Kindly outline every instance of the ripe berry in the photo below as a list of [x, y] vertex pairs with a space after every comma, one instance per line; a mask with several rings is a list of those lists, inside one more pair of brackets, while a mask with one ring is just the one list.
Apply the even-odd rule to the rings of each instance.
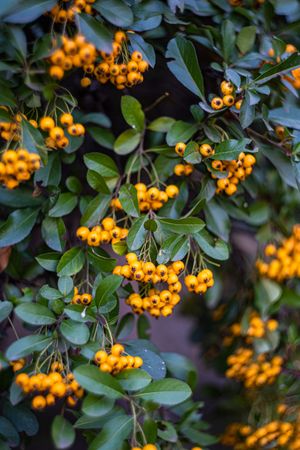
[[216, 97], [212, 99], [211, 103], [211, 107], [215, 110], [219, 110], [223, 108], [224, 104], [222, 98], [218, 97]]
[[180, 142], [178, 143], [177, 143], [175, 147], [175, 151], [179, 156], [183, 156], [184, 155], [185, 147], [186, 149], [186, 144], [181, 142]]
[[46, 116], [46, 117], [41, 118], [40, 123], [40, 128], [44, 131], [48, 132], [55, 127], [55, 123], [53, 119], [50, 117]]
[[227, 95], [223, 97], [223, 101], [224, 105], [229, 107], [233, 105], [234, 103], [234, 97], [231, 95]]
[[229, 95], [233, 93], [234, 89], [234, 87], [232, 83], [228, 81], [224, 80], [221, 84], [221, 91], [223, 95]]

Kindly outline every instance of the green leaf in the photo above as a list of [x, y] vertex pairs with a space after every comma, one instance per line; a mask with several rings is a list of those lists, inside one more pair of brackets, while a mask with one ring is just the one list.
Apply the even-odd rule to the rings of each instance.
[[95, 302], [98, 307], [103, 305], [109, 300], [111, 295], [121, 286], [123, 279], [123, 278], [117, 275], [112, 274], [106, 277], [100, 281], [96, 290], [95, 298]]
[[105, 214], [109, 206], [110, 201], [111, 197], [100, 192], [92, 201], [90, 201], [82, 216], [80, 221], [81, 225], [89, 227], [95, 226], [99, 221]]
[[83, 305], [72, 304], [68, 304], [64, 309], [64, 313], [71, 319], [77, 322], [95, 322], [96, 320], [95, 315], [91, 309], [92, 308], [88, 308], [87, 311]]
[[112, 258], [111, 258], [101, 249], [89, 248], [88, 251], [88, 259], [89, 261], [97, 271], [106, 272], [112, 272], [116, 264], [116, 259]]
[[109, 117], [105, 114], [100, 112], [95, 112], [97, 113], [91, 113], [85, 114], [80, 118], [80, 122], [84, 124], [91, 123], [92, 123], [105, 128], [110, 128], [111, 126], [111, 121]]
[[114, 145], [115, 138], [113, 134], [110, 130], [97, 126], [88, 126], [87, 129], [92, 138], [100, 145], [104, 147], [109, 149], [113, 149]]
[[88, 183], [92, 188], [98, 192], [108, 195], [110, 194], [110, 191], [106, 183], [104, 178], [98, 173], [92, 170], [88, 170], [87, 175], [87, 179]]
[[60, 331], [64, 338], [68, 340], [71, 343], [75, 345], [83, 345], [87, 343], [89, 339], [90, 335], [88, 327], [84, 323], [80, 323], [75, 321], [71, 319], [67, 319], [62, 322], [60, 326]]
[[257, 30], [256, 26], [248, 26], [243, 28], [242, 28], [237, 37], [236, 44], [241, 52], [242, 53], [246, 53], [250, 51], [254, 45], [256, 36], [256, 32]]
[[12, 7], [5, 12], [5, 16], [3, 20], [6, 22], [15, 23], [27, 23], [32, 22], [46, 12], [50, 10], [55, 6], [56, 2], [55, 0], [22, 0], [17, 2], [17, 9], [11, 3], [10, 6]]
[[52, 217], [61, 217], [66, 215], [73, 211], [77, 204], [77, 196], [71, 193], [61, 193], [53, 207], [49, 210], [49, 216]]
[[171, 260], [180, 260], [184, 258], [187, 253], [189, 248], [190, 248], [189, 241], [185, 236], [179, 236], [175, 235], [177, 236], [172, 236], [164, 241], [161, 246], [157, 256], [157, 260], [158, 264], [165, 264]]
[[171, 422], [161, 421], [159, 423], [158, 436], [165, 441], [169, 442], [174, 443], [178, 442], [178, 436], [176, 430], [174, 426]]
[[118, 399], [122, 397], [124, 393], [119, 383], [110, 374], [100, 371], [96, 366], [88, 365], [82, 365], [77, 367], [74, 371], [74, 375], [76, 380], [84, 389], [93, 394], [98, 395], [103, 395], [111, 399]]
[[74, 442], [76, 437], [74, 428], [70, 422], [66, 420], [63, 416], [57, 415], [54, 419], [52, 423], [51, 430], [51, 434], [54, 444], [57, 449], [66, 449], [70, 447]]
[[231, 139], [224, 141], [219, 144], [216, 145], [215, 150], [215, 154], [210, 158], [213, 159], [230, 160], [237, 159], [240, 153], [244, 151], [250, 151], [246, 149], [246, 145], [247, 145], [252, 141], [249, 139], [244, 138], [246, 139], [244, 139], [239, 140]]
[[37, 197], [33, 197], [33, 193], [31, 189], [27, 189], [24, 185], [22, 188], [11, 190], [6, 189], [0, 187], [0, 204], [6, 206], [13, 208], [35, 207], [40, 206], [43, 201], [44, 201], [44, 197], [41, 196]]
[[128, 248], [131, 250], [137, 250], [143, 245], [147, 231], [145, 227], [145, 224], [148, 219], [148, 218], [147, 214], [143, 216], [138, 218], [134, 220], [128, 234], [127, 239]]
[[112, 51], [112, 44], [113, 38], [112, 34], [101, 22], [90, 15], [80, 13], [78, 17], [79, 26], [82, 33], [86, 38], [88, 42], [90, 42], [95, 45], [97, 49], [109, 53]]
[[181, 379], [181, 380], [186, 382], [190, 385], [192, 389], [196, 387], [197, 377], [197, 369], [189, 359], [179, 354], [171, 352], [163, 353], [161, 355], [167, 365], [167, 369], [170, 374], [175, 378]]
[[[20, 438], [18, 433], [17, 432], [17, 431], [10, 421], [6, 418], [2, 416], [0, 418], [0, 436], [3, 436], [9, 445], [9, 447], [3, 446], [4, 450], [10, 449], [10, 448], [18, 446], [20, 442]], [[1, 439], [0, 441], [0, 445], [1, 445], [3, 441]]]
[[133, 14], [130, 7], [122, 0], [99, 0], [93, 4], [93, 8], [97, 10], [107, 21], [118, 27], [127, 28], [132, 24], [133, 20]]
[[78, 247], [73, 247], [65, 253], [60, 259], [57, 266], [57, 271], [59, 276], [70, 276], [74, 275], [79, 272], [82, 268], [84, 264], [85, 260], [84, 254], [82, 249]]
[[79, 179], [75, 176], [69, 176], [66, 180], [65, 182], [66, 186], [70, 192], [71, 192], [78, 195], [82, 192], [82, 185]]
[[227, 63], [231, 62], [232, 56], [234, 50], [235, 40], [236, 39], [235, 34], [235, 30], [234, 26], [232, 22], [228, 20], [224, 20], [222, 23], [221, 29], [222, 41], [222, 46], [223, 56], [226, 63]]
[[285, 102], [284, 106], [279, 108], [273, 109], [269, 111], [269, 120], [277, 124], [296, 129], [296, 130], [300, 130], [300, 108], [292, 104]]
[[17, 210], [10, 214], [7, 219], [0, 227], [0, 248], [12, 245], [17, 243], [23, 240], [29, 235], [33, 228], [35, 224], [37, 217], [39, 213], [39, 209], [35, 209], [25, 208], [27, 209]]
[[147, 127], [149, 130], [159, 132], [167, 133], [175, 122], [175, 119], [171, 118], [172, 117], [162, 116], [164, 117], [160, 117], [151, 122]]
[[51, 287], [47, 284], [43, 286], [42, 286], [39, 292], [40, 295], [45, 299], [50, 300], [54, 300], [62, 298], [62, 295], [60, 291], [56, 289]]
[[38, 153], [42, 156], [43, 156], [42, 149], [45, 149], [45, 146], [43, 137], [39, 130], [34, 127], [31, 123], [26, 120], [22, 120], [21, 124], [22, 130], [22, 142], [24, 147], [30, 152]]
[[190, 387], [185, 383], [179, 380], [174, 379], [170, 378], [166, 378], [166, 379], [154, 381], [147, 387], [135, 395], [136, 398], [141, 399], [147, 401], [152, 401], [162, 405], [175, 405], [181, 403], [186, 400], [190, 397], [192, 393]]
[[92, 442], [89, 447], [89, 450], [121, 450], [124, 440], [128, 438], [132, 432], [133, 422], [133, 417], [125, 415], [122, 415], [115, 417], [105, 423], [100, 433]]
[[198, 125], [197, 124], [193, 124], [179, 120], [175, 122], [174, 122], [167, 134], [166, 139], [168, 145], [170, 146], [174, 146], [178, 142], [186, 142], [196, 133], [198, 129]]
[[201, 219], [193, 217], [187, 217], [189, 218], [173, 219], [165, 218], [161, 218], [157, 219], [158, 222], [162, 227], [164, 229], [171, 232], [181, 234], [194, 234], [203, 229], [205, 225]]
[[156, 347], [148, 340], [146, 340], [150, 337], [146, 335], [149, 329], [149, 321], [144, 315], [139, 317], [138, 328], [139, 334], [143, 334], [146, 339], [126, 340], [126, 351], [130, 354], [136, 356], [140, 356], [143, 360], [143, 369], [155, 380], [164, 378], [166, 374], [166, 364], [160, 356]]
[[141, 369], [131, 369], [129, 370], [125, 370], [119, 373], [116, 378], [124, 390], [129, 391], [137, 391], [144, 388], [150, 384], [152, 379], [150, 375], [145, 371]]
[[147, 61], [151, 67], [155, 67], [156, 57], [155, 51], [152, 45], [145, 41], [141, 35], [136, 33], [129, 33], [128, 36], [131, 45], [133, 50], [141, 52], [143, 56], [143, 59]]
[[58, 218], [47, 217], [43, 220], [41, 230], [42, 236], [46, 244], [52, 249], [59, 252], [63, 251], [65, 245], [64, 236], [66, 232], [66, 228], [64, 223], [62, 219]]
[[199, 147], [197, 143], [193, 141], [190, 141], [187, 145], [185, 150], [184, 153], [184, 160], [188, 163], [192, 164], [196, 164], [200, 163], [202, 159], [201, 155], [199, 151]]
[[145, 116], [139, 101], [133, 97], [128, 95], [126, 95], [121, 97], [121, 108], [122, 114], [127, 124], [138, 131], [142, 131], [144, 127], [145, 120]]
[[63, 296], [67, 296], [72, 290], [74, 285], [73, 283], [73, 279], [71, 277], [67, 276], [63, 276], [58, 279], [58, 288], [60, 292], [61, 292]]
[[247, 93], [246, 92], [246, 97], [243, 101], [239, 116], [240, 123], [243, 129], [247, 128], [251, 125], [255, 118], [255, 105], [250, 105], [250, 104]]
[[112, 409], [114, 405], [114, 400], [104, 397], [100, 397], [92, 394], [88, 394], [84, 399], [82, 406], [82, 411], [87, 415], [93, 417], [101, 417], [105, 415], [112, 410]]
[[119, 135], [114, 144], [114, 150], [117, 154], [122, 155], [126, 155], [132, 152], [138, 145], [140, 141], [141, 137], [141, 133], [137, 131], [134, 129], [128, 129]]
[[59, 184], [61, 177], [61, 162], [58, 153], [54, 152], [49, 155], [47, 164], [39, 169], [39, 170], [35, 172], [34, 179], [35, 183], [39, 183], [43, 186], [56, 186]]
[[125, 184], [120, 188], [119, 193], [119, 199], [121, 203], [123, 210], [129, 215], [133, 217], [139, 217], [140, 215], [139, 205], [138, 204], [137, 191], [133, 185], [129, 184]]
[[51, 325], [55, 323], [56, 319], [53, 313], [49, 309], [49, 308], [41, 304], [35, 303], [24, 303], [19, 305], [15, 308], [15, 312], [20, 319], [29, 324], [38, 326], [47, 325]]
[[60, 258], [60, 254], [59, 253], [51, 252], [46, 252], [48, 253], [41, 254], [37, 257], [35, 258], [40, 265], [46, 270], [51, 271], [56, 271], [57, 265]]
[[0, 85], [0, 101], [1, 105], [9, 106], [11, 107], [15, 107], [16, 105], [16, 100], [12, 90], [9, 87], [7, 83], [5, 85], [1, 80]]
[[39, 424], [37, 419], [33, 412], [32, 412], [24, 405], [14, 405], [7, 403], [4, 406], [3, 411], [4, 415], [11, 421], [16, 428], [18, 432], [25, 432], [29, 436], [33, 436], [37, 433], [39, 428]]
[[10, 314], [11, 313], [13, 309], [13, 305], [11, 302], [7, 301], [0, 301], [0, 322], [4, 321]]
[[208, 202], [204, 209], [207, 228], [222, 239], [227, 242], [229, 238], [230, 226], [231, 226], [229, 217], [226, 211], [214, 200]]
[[272, 146], [259, 143], [259, 148], [262, 153], [270, 162], [276, 169], [278, 173], [282, 179], [287, 185], [297, 189], [297, 184], [294, 172], [292, 166], [291, 159], [284, 154], [278, 149], [276, 149]]
[[6, 352], [6, 356], [8, 360], [14, 360], [25, 357], [30, 354], [44, 350], [52, 341], [52, 337], [40, 334], [38, 335], [31, 335], [23, 337], [16, 341], [11, 344], [8, 348]]
[[300, 66], [300, 55], [297, 53], [293, 53], [293, 54], [283, 61], [278, 64], [267, 69], [262, 72], [259, 76], [254, 79], [254, 83], [257, 84], [261, 84], [265, 83], [271, 79], [278, 76], [295, 69]]
[[102, 177], [107, 178], [105, 177], [111, 178], [119, 176], [119, 172], [117, 167], [113, 159], [107, 155], [101, 153], [94, 152], [88, 153], [84, 155], [84, 161], [86, 166], [90, 169], [96, 172], [101, 174]]
[[118, 339], [122, 339], [126, 337], [130, 334], [133, 329], [135, 321], [134, 316], [132, 313], [128, 313], [121, 317], [121, 318], [116, 331], [116, 336]]
[[200, 248], [209, 256], [217, 260], [221, 260], [221, 261], [229, 259], [229, 249], [228, 244], [222, 240], [217, 238], [213, 238], [206, 229], [204, 229], [197, 233], [192, 236], [196, 241]]
[[170, 41], [167, 48], [166, 57], [173, 60], [167, 63], [170, 70], [178, 80], [180, 82], [187, 88], [203, 100], [205, 100], [204, 85], [203, 78], [193, 43], [179, 36]]

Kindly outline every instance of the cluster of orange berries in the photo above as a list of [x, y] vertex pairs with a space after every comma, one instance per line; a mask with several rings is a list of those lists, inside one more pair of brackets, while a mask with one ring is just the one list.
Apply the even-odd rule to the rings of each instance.
[[[179, 188], [175, 185], [168, 185], [164, 191], [160, 190], [156, 187], [152, 187], [148, 188], [144, 183], [136, 183], [135, 186], [137, 193], [139, 208], [141, 212], [147, 212], [151, 210], [157, 211], [170, 199], [177, 197], [179, 193]], [[120, 201], [117, 197], [111, 200], [111, 207], [117, 210], [121, 210], [123, 209]]]
[[181, 298], [178, 293], [174, 293], [167, 289], [160, 291], [156, 289], [149, 289], [146, 296], [143, 299], [140, 294], [136, 293], [131, 294], [126, 300], [126, 303], [131, 306], [132, 309], [135, 314], [143, 314], [146, 310], [153, 317], [158, 318], [161, 316], [166, 317], [172, 314], [174, 307], [180, 302]]
[[76, 236], [83, 241], [86, 241], [89, 246], [98, 246], [102, 244], [106, 244], [110, 243], [114, 244], [122, 240], [126, 239], [128, 232], [128, 228], [122, 228], [117, 226], [115, 220], [110, 217], [106, 217], [101, 221], [101, 225], [97, 225], [90, 230], [88, 227], [83, 226], [78, 228], [76, 232]]
[[292, 450], [298, 450], [300, 446], [294, 447], [294, 439], [295, 425], [287, 421], [275, 420], [255, 429], [248, 425], [237, 423], [230, 424], [227, 428], [221, 440], [222, 444], [226, 446], [230, 446], [234, 450], [245, 450], [250, 449], [261, 450], [269, 448], [276, 449], [282, 448]]
[[224, 192], [229, 196], [233, 195], [237, 190], [237, 186], [240, 182], [245, 180], [253, 171], [253, 166], [256, 162], [256, 158], [251, 154], [246, 154], [243, 152], [241, 152], [237, 160], [233, 160], [227, 161], [216, 160], [212, 161], [212, 169], [221, 173], [228, 174], [223, 178], [219, 178], [214, 174], [212, 172], [211, 176], [213, 179], [217, 179], [216, 185], [218, 186], [216, 190], [217, 194]]
[[240, 323], [235, 323], [231, 325], [229, 329], [230, 335], [225, 337], [224, 345], [231, 345], [234, 339], [238, 337], [246, 337], [246, 343], [250, 345], [253, 341], [253, 338], [263, 338], [268, 332], [272, 332], [276, 330], [279, 326], [278, 321], [274, 319], [270, 319], [265, 321], [259, 316], [257, 312], [252, 312], [249, 319], [249, 324], [244, 330]]
[[33, 408], [37, 410], [42, 410], [47, 406], [53, 406], [56, 402], [56, 400], [66, 397], [67, 404], [72, 407], [76, 405], [78, 399], [82, 398], [84, 392], [78, 383], [74, 378], [74, 376], [71, 372], [63, 376], [62, 373], [64, 369], [62, 363], [58, 361], [54, 361], [51, 366], [51, 370], [49, 374], [41, 373], [35, 374], [31, 376], [24, 372], [17, 375], [15, 381], [25, 394], [38, 394], [33, 396], [31, 404]]
[[[26, 115], [22, 113], [17, 113], [12, 117], [12, 121], [10, 122], [0, 122], [0, 137], [6, 141], [19, 141], [21, 136], [21, 130], [20, 125], [23, 119], [28, 120]], [[36, 121], [30, 118], [29, 123], [37, 129], [38, 125]], [[5, 106], [0, 106], [0, 108], [6, 111], [9, 111], [7, 107]]]
[[59, 149], [67, 147], [69, 144], [69, 140], [67, 136], [65, 136], [65, 130], [61, 127], [65, 127], [69, 135], [78, 137], [85, 135], [85, 130], [84, 126], [80, 123], [74, 123], [73, 117], [71, 113], [63, 113], [59, 119], [62, 126], [58, 126], [55, 122], [53, 118], [49, 116], [45, 116], [40, 119], [39, 125], [42, 131], [49, 133], [49, 135], [45, 141], [47, 147], [55, 149]]
[[167, 266], [163, 264], [156, 265], [150, 261], [146, 262], [139, 260], [137, 255], [134, 253], [127, 253], [126, 258], [127, 264], [123, 265], [124, 266], [119, 265], [115, 267], [113, 273], [128, 279], [138, 281], [145, 283], [151, 283], [156, 284], [162, 282], [166, 282], [169, 286], [173, 286], [174, 292], [178, 293], [181, 289], [181, 284], [178, 279], [178, 275], [184, 270], [185, 266], [182, 261], [174, 261], [171, 265]]
[[[62, 4], [59, 3], [52, 8], [49, 13], [55, 23], [60, 23], [62, 24], [68, 21], [73, 22], [76, 14], [83, 12], [87, 14], [92, 14], [93, 10], [92, 9], [92, 4], [95, 3], [95, 0], [75, 0], [71, 2], [68, 0], [63, 0]], [[62, 5], [66, 5], [67, 6], [66, 10]]]
[[[204, 143], [202, 144], [196, 146], [198, 146], [197, 149], [202, 156], [205, 157], [209, 157], [213, 155], [214, 155], [215, 151], [211, 146], [210, 144]], [[187, 146], [188, 145], [182, 142], [178, 142], [175, 146], [175, 151], [179, 156], [183, 157]], [[188, 166], [193, 166], [189, 164]]]
[[137, 314], [141, 314], [145, 311], [149, 312], [153, 317], [168, 316], [172, 313], [173, 309], [180, 301], [179, 293], [183, 287], [179, 279], [180, 273], [184, 270], [185, 266], [182, 261], [175, 261], [168, 266], [162, 264], [156, 265], [150, 261], [146, 262], [139, 260], [135, 253], [127, 253], [126, 258], [128, 264], [116, 266], [113, 273], [122, 276], [127, 279], [155, 285], [162, 282], [168, 284], [168, 289], [161, 290], [153, 289], [146, 291], [144, 297], [138, 293], [133, 293], [127, 298], [126, 303], [131, 306], [132, 310]]
[[251, 349], [240, 347], [235, 352], [227, 358], [227, 363], [229, 367], [226, 372], [226, 377], [243, 382], [245, 387], [248, 388], [260, 387], [267, 384], [273, 384], [276, 380], [277, 376], [281, 373], [283, 361], [282, 356], [275, 356], [268, 361], [265, 353], [262, 353], [257, 356], [254, 355], [254, 351]]
[[29, 153], [26, 149], [22, 148], [18, 148], [17, 150], [7, 149], [2, 155], [0, 163], [0, 182], [4, 185], [9, 189], [13, 189], [19, 186], [21, 182], [29, 180], [34, 172], [40, 168], [41, 164], [40, 156], [35, 153]]
[[[299, 68], [292, 70], [290, 75], [285, 75], [282, 77], [286, 80], [291, 84], [292, 84], [295, 89], [300, 89], [300, 72]], [[292, 44], [287, 44], [284, 53], [288, 55], [292, 54], [296, 52], [297, 52], [297, 48]], [[271, 47], [268, 52], [268, 56], [272, 58], [276, 57], [275, 56], [275, 50]], [[276, 59], [276, 62], [279, 63], [281, 62], [281, 59], [279, 55]]]
[[211, 101], [211, 107], [215, 110], [219, 110], [223, 108], [224, 107], [230, 107], [235, 106], [239, 111], [242, 105], [242, 101], [241, 99], [236, 101], [234, 90], [235, 89], [233, 84], [229, 81], [223, 80], [221, 83], [220, 88], [221, 94], [222, 92], [222, 97], [214, 97]]
[[26, 362], [24, 358], [20, 358], [20, 359], [12, 361], [10, 361], [10, 365], [14, 373], [24, 368]]
[[260, 259], [257, 260], [256, 265], [260, 275], [273, 279], [279, 282], [283, 282], [291, 278], [300, 276], [300, 225], [295, 225], [291, 236], [282, 240], [281, 245], [269, 244], [264, 248], [264, 254], [267, 259], [267, 262]]
[[61, 36], [62, 44], [61, 48], [56, 48], [49, 59], [50, 64], [49, 73], [51, 77], [57, 80], [61, 80], [64, 76], [65, 72], [70, 70], [73, 68], [83, 68], [84, 71], [89, 71], [91, 66], [94, 71], [94, 63], [97, 57], [97, 51], [95, 46], [92, 43], [86, 42], [85, 36], [78, 34], [71, 38], [65, 36]]
[[117, 343], [112, 346], [109, 354], [104, 350], [100, 350], [95, 353], [94, 358], [95, 363], [99, 366], [99, 369], [103, 372], [112, 373], [110, 374], [115, 375], [125, 370], [132, 369], [136, 369], [140, 368], [143, 364], [143, 359], [138, 356], [125, 355], [123, 354], [125, 350], [122, 344]]
[[99, 83], [105, 84], [109, 81], [116, 86], [117, 89], [123, 89], [126, 87], [131, 87], [143, 81], [143, 73], [147, 71], [149, 66], [147, 62], [143, 59], [143, 55], [139, 51], [135, 51], [130, 54], [127, 45], [127, 36], [125, 32], [118, 30], [115, 34], [111, 54], [97, 49], [92, 43], [87, 42], [83, 35], [78, 34], [71, 38], [62, 35], [62, 46], [54, 51], [49, 60], [51, 65], [49, 71], [50, 76], [55, 79], [60, 80], [64, 77], [65, 72], [74, 68], [82, 68], [84, 72], [84, 76], [81, 80], [81, 87], [88, 87], [91, 83], [91, 76], [95, 77]]
[[187, 176], [191, 175], [194, 169], [194, 166], [191, 164], [176, 164], [174, 168], [174, 174], [178, 176]]
[[193, 292], [197, 294], [204, 294], [207, 290], [207, 289], [212, 287], [214, 285], [214, 281], [213, 272], [209, 269], [203, 269], [196, 275], [190, 274], [185, 277], [185, 284], [187, 287], [189, 292]]
[[74, 304], [88, 306], [92, 301], [92, 295], [88, 293], [79, 294], [79, 291], [77, 287], [74, 288], [74, 294], [71, 303]]
[[[127, 87], [131, 87], [142, 82], [143, 82], [143, 75], [149, 68], [148, 62], [143, 59], [142, 53], [138, 51], [134, 51], [130, 54], [127, 44], [127, 36], [125, 32], [121, 31], [117, 31], [114, 36], [114, 40], [112, 44], [112, 53], [106, 53], [100, 50], [100, 54], [102, 61], [95, 66], [86, 71], [87, 74], [94, 74], [99, 83], [106, 84], [109, 80], [117, 89], [121, 90]], [[89, 78], [86, 77], [82, 79], [81, 85], [88, 86], [91, 82]]]

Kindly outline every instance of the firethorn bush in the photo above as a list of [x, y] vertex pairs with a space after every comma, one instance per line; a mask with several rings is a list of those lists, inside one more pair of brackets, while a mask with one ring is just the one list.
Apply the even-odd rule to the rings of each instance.
[[[32, 449], [32, 440], [47, 448], [86, 448], [93, 450], [205, 450], [230, 447], [235, 450], [300, 450], [299, 378], [300, 232], [300, 100], [300, 40], [299, 36], [300, 2], [296, 0], [89, 0], [13, 0], [0, 2], [0, 296], [1, 351], [0, 356], [0, 449]], [[200, 345], [203, 362], [214, 371], [217, 382], [198, 390], [196, 366], [184, 356], [174, 352], [162, 352], [151, 342], [151, 325], [157, 319], [160, 327], [172, 327], [180, 310], [194, 318], [193, 342]], [[48, 428], [46, 440], [38, 425]]]

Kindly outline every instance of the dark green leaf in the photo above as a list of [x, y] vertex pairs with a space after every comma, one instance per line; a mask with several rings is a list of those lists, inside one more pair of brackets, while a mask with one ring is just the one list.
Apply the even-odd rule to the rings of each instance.
[[170, 41], [167, 48], [166, 57], [172, 59], [172, 61], [168, 62], [168, 67], [178, 80], [187, 88], [197, 95], [203, 100], [205, 99], [203, 78], [198, 61], [196, 52], [193, 43], [179, 36]]
[[27, 209], [17, 210], [10, 214], [8, 218], [0, 227], [0, 247], [4, 247], [15, 244], [21, 241], [29, 235], [33, 228], [35, 224], [37, 217], [39, 213], [39, 209], [33, 209], [25, 208]]
[[57, 266], [57, 271], [59, 276], [70, 276], [75, 274], [79, 272], [82, 268], [84, 264], [85, 260], [84, 254], [82, 249], [78, 247], [74, 247], [64, 253], [59, 262]]

